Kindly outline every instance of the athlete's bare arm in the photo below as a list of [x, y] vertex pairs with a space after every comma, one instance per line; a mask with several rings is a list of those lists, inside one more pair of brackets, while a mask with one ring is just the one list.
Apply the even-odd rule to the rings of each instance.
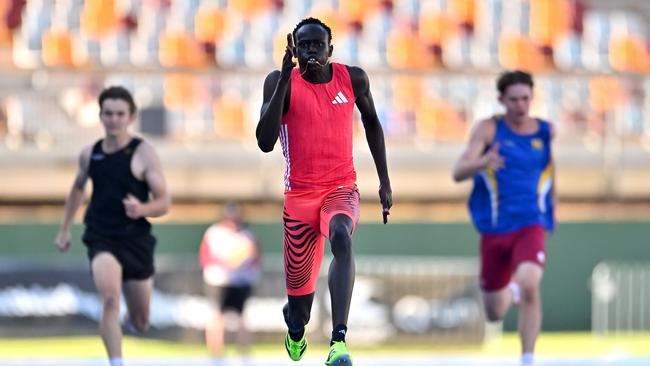
[[[552, 178], [551, 195], [554, 206], [558, 203], [557, 197], [556, 180], [556, 176], [557, 170], [554, 161], [553, 149], [552, 148], [553, 145], [551, 143], [550, 150], [550, 162], [552, 169]], [[555, 134], [555, 129], [551, 123], [550, 128], [550, 139], [552, 142], [555, 138], [556, 132]], [[556, 221], [555, 214], [555, 210], [553, 219], [554, 223]]]
[[157, 217], [166, 214], [170, 205], [170, 196], [168, 192], [167, 187], [160, 160], [153, 146], [143, 140], [137, 148], [133, 158], [132, 169], [136, 177], [147, 182], [151, 195], [151, 199], [146, 202], [141, 202], [134, 196], [129, 194], [123, 200], [124, 205], [127, 216], [133, 219], [144, 217]]
[[263, 90], [263, 103], [260, 114], [260, 118], [256, 130], [256, 136], [259, 148], [264, 152], [268, 152], [272, 151], [279, 136], [280, 127], [283, 115], [288, 111], [289, 103], [289, 89], [291, 73], [296, 64], [293, 60], [295, 52], [295, 48], [291, 34], [287, 34], [287, 45], [283, 59], [282, 67], [281, 71], [275, 70], [268, 75], [265, 80]]
[[492, 117], [481, 121], [474, 127], [470, 135], [469, 141], [463, 152], [455, 164], [453, 172], [453, 179], [458, 182], [471, 178], [480, 171], [489, 167], [495, 170], [501, 169], [504, 165], [503, 159], [499, 154], [499, 144], [497, 143], [490, 147], [488, 151], [484, 151], [486, 147], [489, 146], [494, 137], [496, 129], [495, 121]]
[[71, 226], [73, 222], [75, 214], [84, 201], [84, 194], [85, 188], [88, 178], [88, 170], [91, 152], [92, 152], [92, 145], [84, 148], [79, 155], [78, 163], [78, 167], [75, 179], [66, 200], [64, 211], [64, 217], [54, 243], [60, 251], [67, 251], [71, 245]]
[[348, 66], [348, 69], [351, 79], [352, 86], [355, 94], [355, 104], [359, 110], [365, 131], [367, 140], [376, 168], [380, 182], [379, 193], [380, 199], [383, 209], [383, 213], [384, 223], [387, 223], [387, 216], [392, 205], [392, 193], [387, 166], [384, 136], [382, 127], [377, 115], [374, 103], [369, 86], [369, 78], [365, 71], [358, 67]]

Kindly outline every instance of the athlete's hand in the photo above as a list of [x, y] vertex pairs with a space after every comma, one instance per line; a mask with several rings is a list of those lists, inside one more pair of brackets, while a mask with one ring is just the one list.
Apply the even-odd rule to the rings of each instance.
[[289, 80], [292, 71], [296, 64], [293, 60], [293, 57], [295, 57], [294, 51], [295, 47], [293, 40], [292, 34], [288, 32], [287, 37], [287, 45], [283, 59], [281, 73], [281, 79]]
[[70, 230], [60, 230], [55, 239], [55, 244], [58, 250], [62, 252], [66, 251], [70, 248], [71, 244], [71, 235]]
[[382, 208], [383, 224], [387, 224], [388, 220], [388, 216], [390, 213], [390, 209], [392, 206], [392, 192], [390, 184], [380, 184], [379, 193], [380, 201], [382, 205], [383, 210]]
[[497, 171], [505, 166], [504, 158], [499, 154], [499, 150], [500, 146], [498, 141], [482, 156], [482, 158], [486, 168], [490, 168], [495, 171]]
[[122, 201], [124, 206], [125, 210], [127, 216], [132, 219], [136, 219], [140, 218], [144, 216], [143, 209], [143, 204], [136, 197], [129, 193]]

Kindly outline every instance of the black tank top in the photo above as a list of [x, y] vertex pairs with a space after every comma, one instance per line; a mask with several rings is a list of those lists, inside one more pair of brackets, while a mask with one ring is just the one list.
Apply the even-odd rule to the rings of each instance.
[[102, 139], [93, 145], [88, 172], [93, 184], [93, 189], [91, 198], [84, 220], [87, 230], [103, 235], [114, 237], [127, 236], [138, 236], [150, 233], [151, 225], [145, 218], [132, 219], [127, 216], [122, 200], [130, 193], [142, 202], [149, 201], [149, 188], [147, 182], [136, 179], [131, 170], [131, 161], [137, 147], [143, 140], [134, 137], [127, 146], [113, 153], [105, 153], [102, 148]]

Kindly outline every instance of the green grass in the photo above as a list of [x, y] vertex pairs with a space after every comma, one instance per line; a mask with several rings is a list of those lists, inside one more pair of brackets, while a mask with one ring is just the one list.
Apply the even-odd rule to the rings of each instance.
[[[650, 333], [603, 337], [593, 336], [589, 333], [565, 333], [554, 332], [542, 334], [537, 345], [537, 354], [543, 357], [601, 357], [614, 354], [623, 354], [635, 356], [650, 356]], [[100, 337], [61, 337], [54, 338], [0, 339], [0, 356], [5, 359], [32, 357], [36, 355], [41, 358], [100, 358], [106, 356]], [[519, 351], [519, 343], [516, 333], [507, 333], [480, 346], [461, 346], [439, 347], [427, 344], [421, 344], [405, 347], [401, 346], [361, 347], [350, 346], [355, 354], [431, 354], [507, 356], [516, 355]], [[208, 352], [202, 345], [126, 337], [123, 346], [125, 356], [136, 358], [202, 358], [208, 356]], [[273, 355], [278, 356], [285, 353], [280, 341], [278, 344], [258, 344], [253, 347], [253, 355]], [[328, 353], [324, 345], [311, 345], [310, 353]], [[227, 347], [226, 353], [235, 353], [234, 347]]]

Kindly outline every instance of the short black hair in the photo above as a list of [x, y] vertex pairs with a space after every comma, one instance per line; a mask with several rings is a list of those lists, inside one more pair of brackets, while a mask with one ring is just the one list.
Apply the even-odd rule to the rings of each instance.
[[132, 115], [136, 113], [137, 109], [133, 98], [130, 92], [125, 88], [121, 86], [110, 86], [110, 87], [103, 89], [98, 98], [100, 110], [102, 109], [103, 102], [107, 99], [120, 99], [125, 101], [129, 106], [129, 110]]
[[326, 31], [328, 35], [328, 43], [332, 44], [331, 43], [332, 39], [332, 32], [330, 27], [317, 18], [310, 17], [300, 21], [295, 27], [292, 33], [295, 43], [297, 31], [302, 27], [302, 26], [311, 24], [318, 25], [324, 28]]
[[508, 87], [515, 84], [523, 84], [527, 85], [532, 89], [534, 85], [533, 79], [530, 73], [518, 70], [508, 71], [502, 73], [499, 77], [497, 81], [497, 89], [502, 96], [505, 93]]

